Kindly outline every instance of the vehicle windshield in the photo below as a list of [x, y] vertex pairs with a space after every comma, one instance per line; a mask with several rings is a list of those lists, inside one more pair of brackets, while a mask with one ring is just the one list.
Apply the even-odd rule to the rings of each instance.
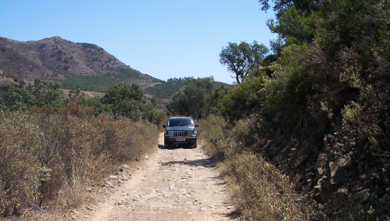
[[191, 119], [187, 119], [183, 118], [184, 119], [171, 119], [169, 120], [167, 125], [168, 127], [183, 126], [193, 126], [192, 120]]

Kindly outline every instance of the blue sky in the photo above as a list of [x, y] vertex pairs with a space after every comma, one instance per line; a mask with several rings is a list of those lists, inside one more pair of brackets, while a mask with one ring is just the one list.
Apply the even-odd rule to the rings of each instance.
[[134, 0], [92, 1], [76, 0], [58, 1], [54, 0], [0, 0], [0, 36], [20, 41], [38, 40], [49, 37], [58, 36], [73, 42], [84, 42], [98, 45], [124, 63], [141, 72], [163, 80], [176, 77], [205, 77], [214, 76], [215, 81], [221, 81], [229, 84], [233, 82], [232, 73], [228, 72], [226, 66], [222, 66], [219, 61], [219, 52], [230, 42], [239, 42], [244, 41], [251, 43], [255, 40], [269, 47], [269, 41], [278, 37], [271, 33], [266, 25], [267, 20], [274, 17], [273, 11], [264, 12], [260, 10], [261, 6], [257, 0]]

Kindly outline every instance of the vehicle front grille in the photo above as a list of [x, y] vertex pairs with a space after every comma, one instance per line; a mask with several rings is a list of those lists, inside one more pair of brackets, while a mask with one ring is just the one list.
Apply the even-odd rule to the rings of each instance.
[[184, 137], [188, 136], [188, 131], [173, 131], [173, 136], [178, 137]]

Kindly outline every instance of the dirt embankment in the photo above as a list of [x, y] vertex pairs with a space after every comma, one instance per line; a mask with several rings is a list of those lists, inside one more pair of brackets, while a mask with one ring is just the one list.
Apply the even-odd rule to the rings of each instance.
[[[114, 220], [170, 220], [234, 220], [238, 219], [238, 215], [231, 201], [231, 197], [227, 187], [227, 184], [220, 175], [212, 159], [203, 152], [202, 147], [195, 149], [180, 148], [172, 149], [165, 149], [163, 146], [163, 136], [160, 134], [158, 146], [153, 154], [144, 158], [135, 169], [131, 168], [110, 177], [108, 184], [104, 189], [106, 196], [104, 200], [95, 206], [86, 206], [81, 209], [73, 211], [68, 216], [69, 220], [95, 220], [99, 221]], [[114, 187], [109, 187], [111, 183]]]

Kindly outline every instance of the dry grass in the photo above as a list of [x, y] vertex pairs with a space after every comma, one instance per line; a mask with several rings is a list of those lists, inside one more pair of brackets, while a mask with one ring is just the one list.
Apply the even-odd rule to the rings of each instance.
[[248, 134], [249, 128], [248, 122], [242, 121], [237, 123], [235, 127], [231, 127], [221, 118], [212, 117], [201, 122], [201, 127], [200, 135], [205, 144], [206, 149], [220, 160], [220, 164], [225, 174], [230, 177], [230, 185], [234, 193], [233, 199], [237, 204], [245, 219], [250, 220], [305, 220], [309, 219], [309, 215], [305, 207], [305, 202], [302, 201], [302, 197], [295, 192], [288, 177], [282, 174], [271, 164], [258, 154], [252, 152], [241, 144], [241, 140], [248, 136], [255, 136]]
[[67, 210], [80, 206], [89, 196], [85, 192], [86, 187], [101, 185], [105, 177], [121, 164], [139, 158], [151, 149], [157, 142], [157, 130], [154, 125], [137, 122], [133, 122], [129, 119], [115, 120], [108, 115], [102, 114], [97, 117], [93, 116], [93, 110], [80, 108], [73, 103], [56, 113], [52, 113], [46, 109], [33, 108], [30, 112], [16, 112], [0, 115], [0, 215], [5, 216], [25, 216], [29, 209], [44, 206], [51, 209]]
[[[85, 98], [98, 97], [104, 97], [105, 95], [105, 93], [98, 92], [92, 91], [81, 91], [80, 95], [81, 94], [85, 94], [84, 95]], [[73, 93], [73, 90], [64, 89], [60, 89], [63, 93], [65, 97], [69, 97], [70, 93]]]

